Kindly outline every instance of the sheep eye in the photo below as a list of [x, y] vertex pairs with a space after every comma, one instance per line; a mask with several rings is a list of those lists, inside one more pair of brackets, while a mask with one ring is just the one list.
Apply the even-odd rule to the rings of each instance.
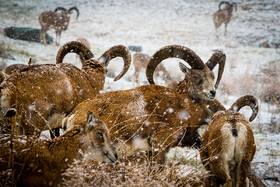
[[99, 132], [96, 132], [96, 135], [100, 137], [103, 137], [103, 134]]
[[195, 80], [198, 84], [202, 84], [203, 81], [202, 81], [201, 77], [197, 76], [193, 76]]

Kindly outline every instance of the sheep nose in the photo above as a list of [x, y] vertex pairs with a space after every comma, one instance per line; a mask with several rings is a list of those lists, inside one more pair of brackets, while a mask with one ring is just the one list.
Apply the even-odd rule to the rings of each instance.
[[210, 92], [213, 97], [215, 97], [216, 93], [216, 91], [215, 90], [211, 90]]

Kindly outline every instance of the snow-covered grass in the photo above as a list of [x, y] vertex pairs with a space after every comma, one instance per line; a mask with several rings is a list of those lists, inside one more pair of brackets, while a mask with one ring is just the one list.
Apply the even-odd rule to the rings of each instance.
[[[264, 162], [267, 166], [261, 170], [261, 174], [267, 172], [269, 168], [280, 167], [280, 104], [279, 97], [267, 103], [264, 98], [269, 94], [273, 96], [280, 94], [280, 78], [279, 74], [280, 68], [280, 49], [276, 49], [280, 43], [280, 4], [279, 0], [255, 1], [237, 0], [238, 11], [233, 13], [233, 17], [228, 26], [228, 36], [223, 35], [224, 29], [223, 25], [219, 30], [220, 38], [216, 40], [214, 28], [211, 17], [218, 7], [219, 0], [163, 0], [159, 1], [147, 0], [96, 0], [92, 1], [84, 0], [75, 1], [71, 0], [49, 0], [45, 1], [35, 0], [15, 0], [11, 1], [0, 1], [0, 12], [1, 28], [12, 26], [25, 26], [39, 28], [38, 16], [42, 11], [53, 10], [58, 6], [70, 7], [77, 6], [81, 12], [78, 21], [73, 14], [68, 30], [62, 33], [60, 45], [81, 36], [88, 39], [92, 47], [93, 52], [97, 57], [112, 46], [120, 44], [127, 45], [141, 45], [144, 52], [151, 55], [164, 45], [175, 44], [187, 46], [193, 50], [206, 62], [215, 49], [223, 50], [227, 56], [225, 71], [219, 88], [217, 92], [217, 97], [227, 108], [238, 98], [246, 94], [254, 94], [260, 101], [260, 111], [258, 116], [252, 124], [255, 133], [257, 152], [253, 161], [254, 166]], [[16, 60], [7, 60], [7, 64], [18, 63], [23, 63], [27, 64], [29, 57], [35, 58], [36, 63], [55, 63], [55, 59], [59, 46], [51, 45], [46, 46], [36, 43], [10, 39], [1, 34], [0, 42], [11, 54], [15, 56]], [[121, 80], [114, 82], [112, 77], [107, 77], [104, 91], [131, 89], [137, 85], [130, 81], [134, 68], [133, 65], [128, 72]], [[164, 65], [174, 78], [183, 77], [178, 67], [178, 59], [164, 61]], [[120, 60], [116, 59], [111, 62], [109, 66], [110, 75], [114, 75], [121, 70]], [[69, 55], [63, 60], [80, 66], [76, 61], [75, 55]], [[143, 71], [140, 76], [141, 84], [147, 84]], [[240, 111], [247, 116], [251, 115], [251, 111], [245, 108]], [[54, 31], [50, 29], [49, 34], [55, 37]], [[273, 174], [279, 178], [279, 171]], [[164, 85], [164, 80], [156, 82]], [[268, 47], [264, 49], [264, 43]]]

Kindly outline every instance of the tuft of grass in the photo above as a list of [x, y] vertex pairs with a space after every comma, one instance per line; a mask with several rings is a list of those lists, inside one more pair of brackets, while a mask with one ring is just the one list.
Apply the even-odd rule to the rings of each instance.
[[139, 153], [132, 157], [123, 157], [118, 160], [115, 164], [101, 163], [84, 159], [81, 161], [75, 161], [67, 170], [63, 175], [63, 181], [61, 186], [128, 186], [203, 186], [202, 178], [206, 175], [206, 171], [198, 169], [194, 167], [189, 165], [179, 164], [168, 164], [163, 166], [149, 161], [144, 153]]

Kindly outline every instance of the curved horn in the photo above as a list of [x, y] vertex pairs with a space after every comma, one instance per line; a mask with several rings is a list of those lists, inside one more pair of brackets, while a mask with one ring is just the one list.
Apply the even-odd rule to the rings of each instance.
[[77, 7], [72, 7], [68, 9], [68, 12], [72, 13], [70, 12], [73, 10], [75, 10], [77, 12], [77, 16], [76, 19], [78, 19], [79, 15], [79, 11]]
[[130, 66], [131, 62], [131, 55], [128, 48], [122, 45], [117, 45], [112, 47], [100, 56], [98, 59], [99, 60], [104, 64], [106, 68], [108, 66], [110, 61], [114, 58], [118, 57], [122, 57], [124, 62], [124, 65], [122, 70], [119, 75], [115, 77], [114, 81], [116, 81], [123, 77], [123, 76], [128, 70]]
[[226, 60], [226, 56], [223, 52], [219, 51], [215, 51], [214, 55], [213, 53], [212, 55], [209, 60], [208, 60], [206, 64], [211, 71], [214, 69], [217, 64], [219, 64], [218, 76], [214, 87], [216, 88], [214, 89], [217, 89], [223, 74], [224, 70], [224, 68]]
[[146, 77], [150, 84], [155, 84], [153, 78], [153, 76], [155, 69], [160, 62], [168, 58], [174, 57], [177, 58], [181, 59], [185, 61], [194, 69], [204, 69], [205, 65], [198, 55], [196, 55], [196, 53], [190, 49], [186, 47], [177, 45], [170, 45], [172, 46], [167, 46], [162, 48], [153, 55], [150, 60], [147, 66], [146, 71]]
[[219, 10], [221, 10], [221, 5], [226, 4], [226, 5], [230, 5], [230, 3], [226, 1], [223, 1], [219, 3]]
[[257, 115], [259, 110], [259, 106], [258, 101], [254, 96], [250, 95], [246, 95], [240, 98], [232, 104], [231, 108], [229, 110], [239, 111], [242, 107], [247, 106], [249, 106], [252, 110], [252, 114], [250, 118], [249, 119], [250, 122], [254, 120]]
[[72, 41], [65, 44], [61, 47], [60, 48], [57, 54], [56, 59], [56, 64], [58, 64], [62, 63], [64, 58], [68, 53], [72, 52], [77, 54], [80, 55], [81, 59], [85, 60], [89, 60], [89, 59], [94, 57], [94, 54], [83, 44], [77, 41]]
[[58, 7], [53, 11], [56, 12], [59, 10], [61, 10], [65, 12], [66, 10], [67, 12], [67, 9], [63, 7]]
[[232, 4], [232, 6], [236, 7], [235, 8], [235, 11], [237, 11], [237, 5], [234, 1]]

